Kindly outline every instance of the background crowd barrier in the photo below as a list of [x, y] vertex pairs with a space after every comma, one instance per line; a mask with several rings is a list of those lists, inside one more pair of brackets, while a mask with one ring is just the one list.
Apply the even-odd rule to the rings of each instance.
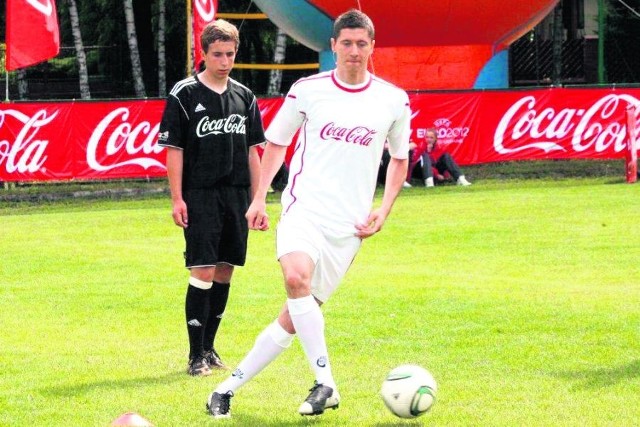
[[[427, 128], [436, 128], [441, 141], [461, 165], [522, 160], [567, 159], [623, 159], [631, 150], [635, 156], [638, 144], [632, 148], [630, 141], [636, 140], [640, 110], [640, 88], [545, 88], [541, 89], [410, 93], [412, 113], [412, 140], [422, 139]], [[119, 100], [109, 101], [13, 102], [0, 104], [0, 182], [87, 179], [144, 178], [165, 176], [165, 150], [157, 145], [157, 135], [165, 100]], [[281, 105], [283, 98], [258, 99], [266, 128]], [[351, 140], [359, 144], [357, 135], [362, 129], [354, 128]], [[635, 130], [633, 135], [627, 135], [630, 122]], [[344, 143], [329, 138], [326, 143]], [[628, 118], [626, 113], [628, 106], [633, 112]]]

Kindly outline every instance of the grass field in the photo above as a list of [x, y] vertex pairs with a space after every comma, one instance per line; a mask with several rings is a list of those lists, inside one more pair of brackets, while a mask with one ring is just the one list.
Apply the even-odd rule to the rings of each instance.
[[[464, 426], [631, 426], [640, 424], [640, 184], [628, 185], [617, 177], [579, 179], [483, 180], [466, 189], [453, 186], [404, 189], [382, 233], [366, 241], [343, 285], [324, 308], [334, 372], [343, 399], [339, 410], [308, 420], [295, 413], [313, 380], [298, 342], [238, 393], [232, 402], [233, 419], [221, 422], [208, 418], [203, 405], [210, 390], [228, 374], [217, 372], [209, 378], [190, 378], [185, 374], [187, 343], [183, 312], [187, 272], [181, 267], [182, 235], [170, 220], [170, 205], [167, 195], [133, 200], [85, 200], [0, 207], [0, 253], [3, 257], [0, 278], [0, 426], [106, 426], [121, 413], [135, 411], [160, 426], [413, 425]], [[284, 298], [279, 268], [274, 258], [274, 232], [251, 234], [247, 266], [237, 270], [217, 346], [227, 364], [236, 365], [250, 348], [256, 336], [278, 311]], [[401, 363], [415, 363], [430, 369], [439, 383], [438, 401], [430, 413], [414, 421], [402, 421], [388, 413], [377, 393], [387, 371]], [[279, 216], [279, 205], [269, 205], [271, 218]]]

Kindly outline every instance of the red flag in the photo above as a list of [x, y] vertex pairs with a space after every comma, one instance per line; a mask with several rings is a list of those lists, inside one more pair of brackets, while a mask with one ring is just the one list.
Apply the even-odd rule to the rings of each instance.
[[194, 45], [195, 56], [194, 61], [194, 67], [196, 71], [198, 71], [200, 62], [203, 60], [202, 49], [200, 42], [200, 36], [202, 32], [207, 24], [214, 21], [218, 5], [216, 0], [193, 0], [193, 23]]
[[60, 49], [59, 30], [56, 9], [54, 0], [7, 0], [6, 35], [6, 69], [10, 71], [32, 65], [56, 56]]

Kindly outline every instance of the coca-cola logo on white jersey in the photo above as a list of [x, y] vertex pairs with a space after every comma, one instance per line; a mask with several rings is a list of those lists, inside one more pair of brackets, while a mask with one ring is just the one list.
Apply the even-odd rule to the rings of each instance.
[[557, 110], [553, 107], [547, 107], [540, 111], [536, 109], [536, 96], [526, 96], [516, 101], [505, 113], [500, 120], [494, 134], [494, 149], [501, 154], [507, 154], [529, 149], [538, 149], [548, 153], [552, 151], [566, 151], [570, 148], [560, 145], [560, 140], [570, 137], [571, 149], [576, 152], [592, 150], [599, 154], [611, 148], [616, 152], [622, 152], [626, 147], [626, 128], [623, 123], [624, 112], [628, 104], [635, 106], [637, 112], [640, 105], [640, 100], [628, 94], [609, 94], [599, 99], [587, 108], [565, 108]]
[[[156, 139], [159, 129], [159, 123], [152, 126], [150, 122], [143, 121], [136, 125], [128, 122], [130, 112], [128, 107], [122, 107], [114, 110], [105, 116], [99, 123], [90, 137], [87, 148], [87, 163], [94, 171], [105, 171], [124, 166], [137, 165], [147, 169], [153, 167], [159, 167], [164, 169], [164, 165], [149, 155], [158, 154], [164, 148], [156, 144]], [[118, 162], [117, 159], [122, 158], [122, 151], [126, 152], [127, 160]], [[110, 134], [105, 134], [108, 128], [113, 129]]]
[[0, 130], [7, 122], [9, 118], [14, 118], [22, 123], [22, 127], [16, 136], [15, 141], [5, 140], [0, 140], [0, 166], [4, 165], [5, 170], [9, 173], [17, 172], [22, 173], [34, 173], [40, 170], [43, 166], [48, 157], [45, 154], [49, 141], [44, 139], [38, 139], [37, 135], [41, 128], [47, 125], [55, 118], [58, 113], [57, 111], [48, 116], [46, 110], [39, 110], [31, 117], [19, 111], [10, 109], [8, 110], [0, 110]]
[[215, 14], [215, 8], [213, 0], [195, 0], [194, 3], [197, 12], [201, 19], [205, 22], [210, 22], [214, 20]]
[[321, 129], [320, 136], [323, 140], [333, 139], [334, 140], [364, 146], [368, 146], [372, 141], [374, 136], [377, 132], [376, 130], [370, 129], [364, 126], [346, 127], [341, 127], [332, 122], [330, 122]]

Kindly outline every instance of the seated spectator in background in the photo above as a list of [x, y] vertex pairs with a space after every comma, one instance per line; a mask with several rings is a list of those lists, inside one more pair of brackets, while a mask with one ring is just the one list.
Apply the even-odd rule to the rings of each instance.
[[410, 164], [405, 182], [403, 184], [403, 188], [410, 188], [413, 186], [410, 184], [411, 176], [413, 168], [411, 167], [412, 163], [412, 159], [417, 158], [420, 154], [420, 146], [414, 142], [415, 141], [410, 140], [409, 145], [409, 150], [408, 157]]
[[426, 144], [422, 153], [416, 152], [413, 158], [416, 158], [416, 162], [413, 166], [415, 167], [420, 162], [426, 187], [433, 187], [436, 181], [441, 182], [446, 180], [447, 175], [451, 176], [457, 185], [468, 186], [472, 184], [467, 180], [452, 156], [441, 147], [437, 139], [437, 129], [431, 128], [425, 132], [425, 140]]
[[[378, 172], [377, 184], [383, 186], [385, 185], [387, 169], [391, 157], [388, 150], [388, 144], [389, 143], [385, 142], [383, 151]], [[419, 146], [411, 140], [409, 143], [409, 149], [408, 158], [410, 162], [414, 155], [416, 148]], [[411, 168], [409, 168], [407, 178], [403, 184], [403, 188], [408, 188], [412, 187], [410, 183]]]
[[283, 163], [279, 169], [276, 173], [273, 179], [271, 187], [274, 191], [281, 192], [285, 189], [288, 181], [289, 171], [286, 163]]

